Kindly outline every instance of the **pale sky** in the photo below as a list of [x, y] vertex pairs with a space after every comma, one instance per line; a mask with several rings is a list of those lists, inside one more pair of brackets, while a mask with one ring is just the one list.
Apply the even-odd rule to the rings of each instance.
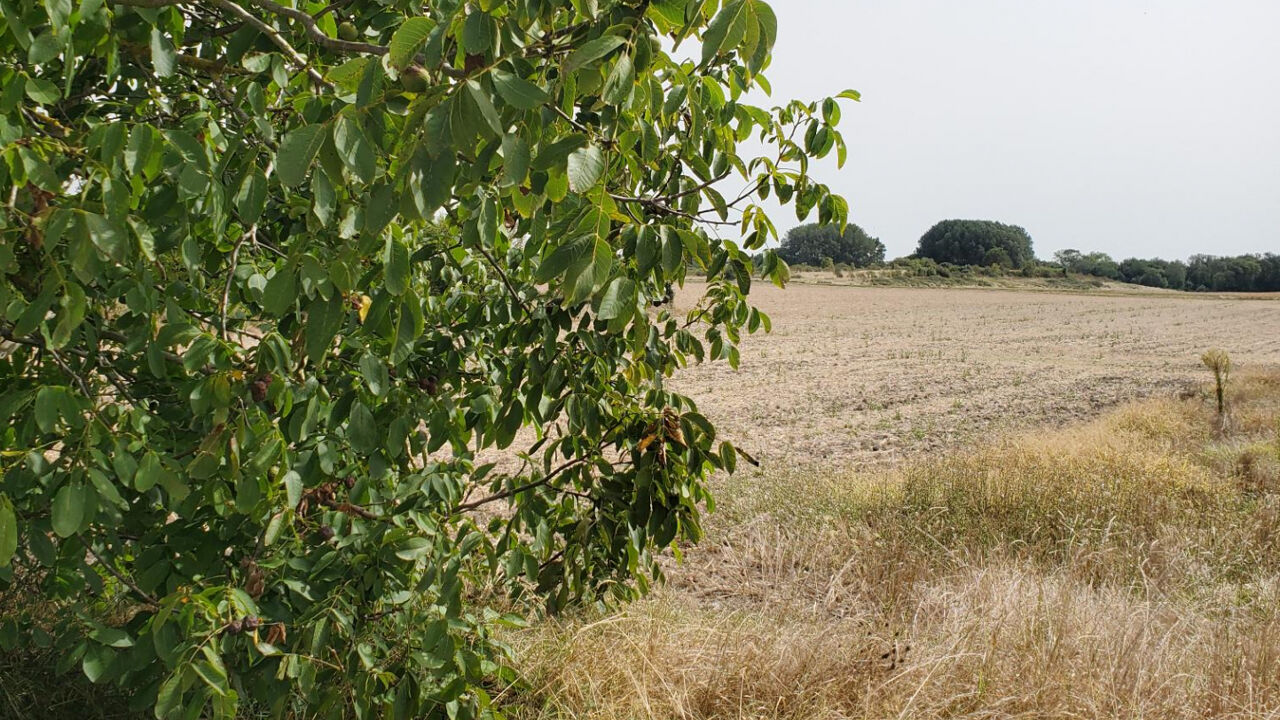
[[[990, 219], [1025, 226], [1043, 259], [1062, 247], [1104, 251], [1116, 256], [1184, 258], [1194, 253], [1280, 252], [1280, 0], [773, 0], [780, 27], [773, 65], [765, 74], [774, 87], [772, 102], [825, 97], [850, 87], [863, 93], [862, 103], [845, 103], [841, 126], [851, 151], [843, 171], [825, 163], [816, 174], [851, 202], [851, 219], [887, 244], [889, 258], [912, 253], [920, 235], [938, 220], [952, 218]], [[774, 215], [781, 233], [797, 223], [793, 210]]]

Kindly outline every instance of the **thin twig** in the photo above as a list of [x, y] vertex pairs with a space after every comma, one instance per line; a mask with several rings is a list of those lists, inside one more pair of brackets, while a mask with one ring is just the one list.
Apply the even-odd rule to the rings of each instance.
[[154, 607], [159, 607], [159, 601], [153, 596], [143, 590], [125, 577], [109, 562], [94, 549], [90, 543], [86, 542], [84, 538], [77, 534], [77, 538], [84, 544], [88, 552], [94, 557], [98, 564], [103, 567], [119, 581], [131, 590], [150, 605]]
[[496, 493], [472, 502], [459, 504], [453, 512], [458, 513], [470, 511], [489, 503], [509, 498], [521, 493], [547, 485], [562, 473], [578, 465], [588, 462], [588, 458], [577, 458], [563, 464], [539, 480]]
[[223, 340], [228, 341], [227, 328], [227, 315], [229, 303], [229, 297], [235, 274], [239, 251], [245, 242], [256, 237], [258, 227], [255, 222], [237, 241], [232, 250], [229, 269], [223, 291], [220, 308], [220, 333]]
[[92, 401], [96, 398], [96, 394], [91, 391], [85, 380], [68, 365], [58, 352], [46, 346], [42, 350], [48, 353], [59, 367], [74, 381], [88, 400]]
[[706, 225], [737, 226], [738, 222], [719, 220], [712, 220], [700, 217], [701, 213], [693, 214], [678, 210], [654, 199], [628, 196], [610, 193], [610, 197], [614, 200], [620, 202], [636, 203], [649, 208], [661, 215], [677, 217]]
[[527, 315], [531, 314], [530, 308], [526, 304], [503, 269], [499, 266], [495, 259], [482, 244], [478, 244], [477, 248], [480, 252], [499, 275], [512, 297]]
[[548, 105], [554, 112], [569, 123], [576, 130], [584, 134], [591, 135], [591, 130], [573, 118], [569, 115], [557, 105], [553, 103]]

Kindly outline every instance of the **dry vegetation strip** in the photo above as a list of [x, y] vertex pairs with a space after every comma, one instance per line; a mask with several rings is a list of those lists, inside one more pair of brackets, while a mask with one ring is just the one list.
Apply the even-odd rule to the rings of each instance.
[[1233, 418], [1227, 435], [1216, 435], [1212, 405], [1203, 397], [1152, 400], [1129, 405], [1086, 424], [1051, 432], [1010, 436], [946, 458], [921, 459], [893, 470], [838, 476], [775, 472], [721, 481], [722, 509], [706, 547], [692, 551], [665, 591], [620, 613], [540, 625], [516, 638], [532, 692], [524, 697], [527, 718], [1268, 717], [1280, 714], [1280, 408], [1280, 373], [1240, 378], [1231, 393]]

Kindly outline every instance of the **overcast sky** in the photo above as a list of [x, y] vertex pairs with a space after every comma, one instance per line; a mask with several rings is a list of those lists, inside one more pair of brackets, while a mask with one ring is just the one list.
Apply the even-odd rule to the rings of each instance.
[[[817, 174], [851, 202], [851, 219], [885, 242], [890, 258], [912, 252], [920, 235], [939, 219], [951, 218], [993, 219], [1026, 227], [1042, 259], [1065, 247], [1129, 256], [1183, 258], [1195, 253], [1280, 252], [1280, 0], [774, 0], [781, 33], [768, 77], [774, 88], [773, 101], [820, 98], [851, 87], [863, 93], [862, 103], [846, 103], [841, 127], [851, 148], [844, 170], [824, 165]], [[775, 216], [781, 232], [797, 223], [793, 211]]]

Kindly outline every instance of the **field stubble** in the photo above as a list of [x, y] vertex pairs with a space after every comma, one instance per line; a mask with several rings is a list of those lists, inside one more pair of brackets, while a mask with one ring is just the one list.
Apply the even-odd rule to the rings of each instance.
[[[1069, 293], [996, 290], [837, 287], [795, 284], [784, 290], [758, 284], [751, 299], [775, 321], [773, 333], [746, 338], [738, 372], [719, 362], [690, 368], [678, 377], [676, 387], [693, 397], [729, 439], [774, 465], [818, 464], [830, 471], [886, 462], [982, 437], [1001, 429], [1064, 423], [1093, 417], [1104, 407], [1204, 380], [1199, 355], [1211, 345], [1227, 349], [1239, 366], [1280, 361], [1280, 302], [1166, 293]], [[701, 285], [691, 284], [676, 300], [691, 304], [701, 293]]]

